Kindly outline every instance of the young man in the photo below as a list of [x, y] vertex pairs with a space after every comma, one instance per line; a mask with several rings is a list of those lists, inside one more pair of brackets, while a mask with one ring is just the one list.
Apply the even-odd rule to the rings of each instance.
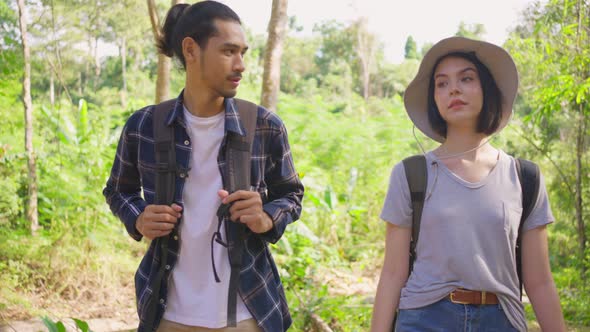
[[[287, 330], [291, 321], [282, 285], [267, 244], [279, 241], [288, 224], [299, 218], [304, 188], [295, 171], [284, 125], [276, 115], [258, 105], [255, 135], [252, 146], [250, 191], [242, 189], [229, 194], [227, 183], [232, 180], [226, 155], [230, 135], [246, 136], [246, 132], [234, 99], [244, 68], [243, 57], [248, 48], [239, 17], [228, 6], [212, 1], [203, 1], [193, 5], [179, 4], [170, 9], [163, 30], [163, 36], [158, 46], [162, 53], [179, 59], [186, 71], [185, 87], [176, 100], [165, 123], [175, 129], [175, 151], [178, 171], [175, 178], [174, 205], [154, 205], [156, 165], [155, 161], [153, 119], [155, 106], [148, 106], [134, 113], [124, 126], [110, 177], [103, 192], [111, 209], [123, 222], [130, 236], [139, 241], [143, 237], [153, 240], [135, 276], [138, 313], [140, 321], [138, 331], [257, 331], [274, 332]], [[234, 313], [229, 314], [228, 298], [231, 271], [226, 231], [234, 229], [239, 224], [245, 225], [241, 266], [239, 271], [238, 294]], [[168, 238], [166, 265], [161, 268], [162, 252], [155, 239]], [[227, 213], [216, 216], [220, 204], [230, 205]], [[160, 267], [163, 274], [161, 284], [153, 287]], [[233, 319], [227, 316], [234, 316], [238, 327], [227, 327]]]

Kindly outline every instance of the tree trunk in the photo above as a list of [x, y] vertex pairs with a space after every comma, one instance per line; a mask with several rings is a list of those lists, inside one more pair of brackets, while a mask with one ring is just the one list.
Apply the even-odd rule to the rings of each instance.
[[126, 68], [126, 64], [127, 48], [126, 39], [124, 36], [121, 41], [120, 54], [121, 58], [122, 74], [122, 83], [121, 100], [121, 104], [124, 109], [126, 109], [127, 105], [127, 91]]
[[161, 33], [160, 27], [159, 18], [156, 5], [154, 0], [147, 0], [148, 10], [148, 12], [150, 19], [152, 30], [156, 42], [160, 39]]
[[[582, 190], [583, 184], [583, 180], [585, 176], [582, 164], [585, 148], [585, 140], [587, 124], [587, 119], [585, 115], [585, 103], [578, 104], [578, 115], [580, 119], [576, 125], [576, 156], [575, 211], [579, 244], [580, 256], [582, 260], [581, 269], [582, 280], [587, 281], [587, 269], [586, 252], [587, 238], [584, 218], [583, 201], [583, 194]], [[580, 30], [584, 29], [583, 16], [583, 0], [577, 1], [577, 16], [578, 20], [577, 24], [576, 43], [576, 50], [578, 54], [582, 54], [581, 44], [589, 42], [586, 40], [582, 41], [583, 36], [587, 38], [587, 34], [582, 34]], [[590, 71], [586, 68], [580, 68], [580, 76], [584, 82], [590, 75]]]
[[163, 54], [158, 54], [157, 78], [156, 83], [156, 98], [155, 100], [156, 104], [169, 99], [170, 77], [170, 73], [172, 65], [170, 58]]
[[280, 85], [280, 68], [282, 53], [282, 45], [286, 30], [288, 16], [287, 11], [288, 0], [273, 0], [271, 17], [268, 26], [268, 36], [264, 58], [264, 69], [262, 87], [261, 105], [271, 111], [275, 113], [277, 104]]
[[23, 99], [25, 115], [25, 146], [28, 162], [28, 201], [26, 215], [31, 227], [31, 232], [34, 236], [39, 228], [38, 217], [38, 199], [35, 156], [33, 148], [33, 127], [32, 123], [33, 119], [32, 113], [33, 111], [32, 107], [30, 73], [31, 73], [30, 62], [30, 50], [27, 38], [26, 7], [24, 0], [18, 0], [19, 18], [19, 23], [23, 48], [24, 66], [23, 89]]
[[[61, 86], [68, 99], [72, 102], [72, 98], [66, 85], [63, 76], [63, 67], [61, 59], [61, 53], [56, 31], [55, 10], [53, 1], [49, 2], [51, 13], [52, 41], [54, 54], [56, 59], [55, 63], [52, 61], [50, 56], [47, 56], [46, 59], [52, 71], [51, 79], [53, 84], [54, 74]], [[58, 89], [57, 94], [58, 100], [60, 99], [62, 90]], [[51, 105], [54, 105], [55, 100], [54, 98]]]
[[79, 72], [78, 75], [78, 93], [81, 97], [83, 94], [83, 88], [84, 84], [83, 81], [83, 76], [82, 72]]
[[96, 91], [100, 76], [101, 72], [100, 57], [99, 59], [98, 44], [99, 38], [95, 36], [94, 41], [94, 56], [95, 74], [95, 78], [93, 83], [93, 87], [94, 91]]
[[363, 93], [364, 100], [368, 100], [370, 94], [370, 73], [375, 51], [375, 43], [374, 36], [372, 36], [368, 30], [367, 19], [362, 18], [358, 21], [356, 30], [357, 40], [356, 51], [360, 61], [360, 65]]
[[[170, 74], [172, 66], [171, 59], [163, 54], [158, 54], [157, 78], [156, 83], [156, 95], [155, 102], [159, 103], [169, 98]], [[147, 0], [148, 9], [154, 38], [156, 42], [160, 39], [161, 31], [155, 0]], [[183, 3], [183, 0], [172, 0], [171, 5], [173, 6], [179, 3]]]
[[50, 103], [52, 111], [55, 104], [55, 93], [54, 80], [54, 76], [52, 72], [50, 75]]
[[317, 314], [313, 313], [310, 316], [312, 322], [313, 330], [313, 331], [318, 332], [333, 332], [333, 331], [328, 324], [323, 321]]
[[[575, 213], [577, 224], [577, 228], [579, 243], [580, 256], [584, 262], [585, 260], [586, 244], [587, 240], [583, 212], [583, 201], [582, 184], [584, 175], [582, 163], [584, 148], [584, 143], [586, 124], [586, 120], [583, 115], [583, 104], [579, 104], [580, 111], [579, 115], [581, 118], [577, 125], [576, 140], [576, 162], [575, 205]], [[586, 264], [582, 264], [582, 277], [585, 281], [587, 271]]]

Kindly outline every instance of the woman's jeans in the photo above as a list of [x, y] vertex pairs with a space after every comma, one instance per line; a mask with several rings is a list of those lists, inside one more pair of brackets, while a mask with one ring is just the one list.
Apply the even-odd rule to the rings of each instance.
[[399, 310], [397, 321], [395, 327], [395, 332], [423, 332], [427, 331], [446, 332], [518, 332], [510, 323], [503, 310], [499, 304], [491, 305], [470, 305], [458, 304], [451, 302], [447, 297], [437, 302], [427, 306], [415, 309], [405, 309]]

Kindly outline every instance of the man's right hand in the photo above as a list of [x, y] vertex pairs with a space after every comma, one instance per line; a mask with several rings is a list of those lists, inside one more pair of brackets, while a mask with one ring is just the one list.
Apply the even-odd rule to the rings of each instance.
[[177, 222], [177, 219], [181, 217], [182, 207], [176, 204], [172, 204], [171, 206], [161, 205], [148, 205], [142, 213], [138, 217], [136, 221], [136, 227], [140, 234], [151, 240], [155, 238], [167, 235], [172, 231]]

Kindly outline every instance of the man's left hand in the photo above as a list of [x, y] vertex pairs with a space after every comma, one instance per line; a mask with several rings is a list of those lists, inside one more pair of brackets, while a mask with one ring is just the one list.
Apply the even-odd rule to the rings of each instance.
[[239, 222], [244, 224], [253, 232], [258, 234], [267, 232], [274, 226], [271, 217], [262, 209], [262, 200], [259, 193], [255, 192], [240, 190], [230, 194], [224, 190], [219, 190], [218, 194], [224, 204], [231, 204], [230, 211], [230, 219], [235, 222]]

